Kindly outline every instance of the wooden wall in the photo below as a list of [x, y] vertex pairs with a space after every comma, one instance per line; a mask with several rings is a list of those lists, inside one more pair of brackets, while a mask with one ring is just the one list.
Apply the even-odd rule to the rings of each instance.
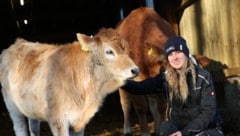
[[233, 135], [240, 135], [240, 109], [240, 64], [240, 0], [199, 0], [187, 8], [186, 8], [180, 18], [179, 25], [179, 29], [180, 35], [186, 38], [192, 54], [197, 54], [206, 56], [209, 58], [214, 60], [214, 62], [208, 70], [210, 71], [214, 81], [217, 94], [217, 103], [222, 116], [224, 122], [223, 126], [225, 133], [233, 133]]
[[217, 70], [225, 68], [240, 68], [240, 0], [199, 0], [199, 1], [185, 9], [181, 17], [179, 24], [180, 35], [187, 39], [190, 49], [193, 54], [199, 54], [204, 55], [221, 63], [223, 65], [215, 65], [214, 70]]

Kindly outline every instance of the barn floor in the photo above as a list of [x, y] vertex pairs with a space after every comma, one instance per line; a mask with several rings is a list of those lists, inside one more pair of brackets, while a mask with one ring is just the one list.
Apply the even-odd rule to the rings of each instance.
[[[122, 125], [123, 127], [123, 114], [120, 105], [118, 94], [114, 94], [109, 96], [108, 96], [104, 104], [96, 114], [89, 124], [87, 125], [85, 133], [86, 136], [122, 136], [123, 134]], [[12, 123], [9, 117], [7, 112], [2, 112], [0, 115], [0, 136], [14, 136], [12, 125]], [[132, 111], [132, 127], [134, 134], [133, 136], [140, 136], [140, 129], [137, 120], [136, 114]], [[41, 126], [41, 136], [52, 136], [52, 135], [48, 126], [47, 123], [42, 123]], [[151, 118], [149, 115], [149, 123], [150, 129], [152, 136], [154, 135], [153, 132], [153, 123]], [[230, 133], [225, 135], [227, 136], [240, 136], [240, 134]]]
[[[112, 109], [112, 111], [108, 111], [108, 112], [102, 110], [96, 114], [96, 115], [89, 124], [88, 124], [85, 132], [86, 136], [121, 136], [123, 131], [122, 128], [122, 119], [123, 117], [121, 113], [115, 113], [116, 109]], [[13, 128], [12, 127], [12, 123], [7, 113], [2, 113], [0, 117], [0, 136], [14, 136]], [[47, 124], [48, 123], [42, 123], [41, 126], [41, 136], [52, 136], [49, 128]], [[139, 130], [140, 132], [139, 126], [137, 123], [133, 123], [133, 129], [136, 136], [140, 135]], [[153, 126], [153, 123], [149, 123], [150, 126]]]
[[[120, 105], [119, 97], [118, 94], [113, 94], [109, 96], [108, 96], [104, 104], [96, 114], [89, 124], [87, 125], [85, 133], [86, 136], [121, 136], [123, 133], [122, 127], [123, 125], [123, 114]], [[2, 112], [0, 115], [0, 136], [14, 136], [14, 134], [11, 120], [10, 119], [7, 112]], [[140, 131], [139, 126], [137, 123], [137, 119], [136, 115], [133, 111], [132, 114], [132, 127], [134, 132], [134, 136], [138, 136], [140, 135]], [[52, 136], [52, 135], [48, 126], [47, 123], [42, 123], [41, 126], [41, 136]], [[153, 132], [153, 122], [152, 124], [150, 120], [149, 126], [151, 127], [151, 132]]]

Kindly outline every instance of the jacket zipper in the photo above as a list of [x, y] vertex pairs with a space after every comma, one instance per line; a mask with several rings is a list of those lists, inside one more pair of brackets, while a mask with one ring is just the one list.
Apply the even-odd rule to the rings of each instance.
[[169, 112], [169, 118], [171, 122], [172, 120], [171, 113], [172, 111], [172, 107], [170, 107]]

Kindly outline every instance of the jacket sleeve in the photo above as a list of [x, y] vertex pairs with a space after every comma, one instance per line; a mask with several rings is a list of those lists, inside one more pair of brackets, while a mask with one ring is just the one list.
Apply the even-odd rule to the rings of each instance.
[[200, 110], [200, 114], [182, 130], [183, 135], [188, 136], [204, 130], [208, 127], [209, 124], [213, 121], [216, 114], [216, 102], [214, 86], [210, 75], [207, 71], [205, 75], [203, 76], [200, 75], [201, 80], [202, 78], [201, 87], [203, 87], [199, 90], [201, 90]]
[[156, 93], [160, 93], [164, 86], [165, 79], [164, 78], [164, 73], [161, 73], [156, 76], [151, 78], [148, 78], [144, 80], [139, 82], [132, 80], [128, 80], [126, 84], [127, 85], [122, 86], [121, 88], [129, 93], [137, 95], [143, 95]]

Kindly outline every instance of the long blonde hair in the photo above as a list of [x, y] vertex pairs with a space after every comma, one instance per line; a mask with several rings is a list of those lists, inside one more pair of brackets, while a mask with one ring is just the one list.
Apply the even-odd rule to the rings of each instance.
[[183, 102], [185, 102], [187, 99], [189, 92], [189, 90], [187, 82], [187, 75], [186, 73], [190, 70], [193, 78], [192, 80], [193, 80], [194, 87], [196, 83], [195, 79], [196, 75], [194, 65], [190, 59], [188, 59], [184, 64], [182, 69], [177, 70], [173, 68], [169, 65], [167, 66], [166, 73], [166, 80], [168, 83], [169, 92], [170, 100], [172, 101], [173, 96], [177, 98]]

